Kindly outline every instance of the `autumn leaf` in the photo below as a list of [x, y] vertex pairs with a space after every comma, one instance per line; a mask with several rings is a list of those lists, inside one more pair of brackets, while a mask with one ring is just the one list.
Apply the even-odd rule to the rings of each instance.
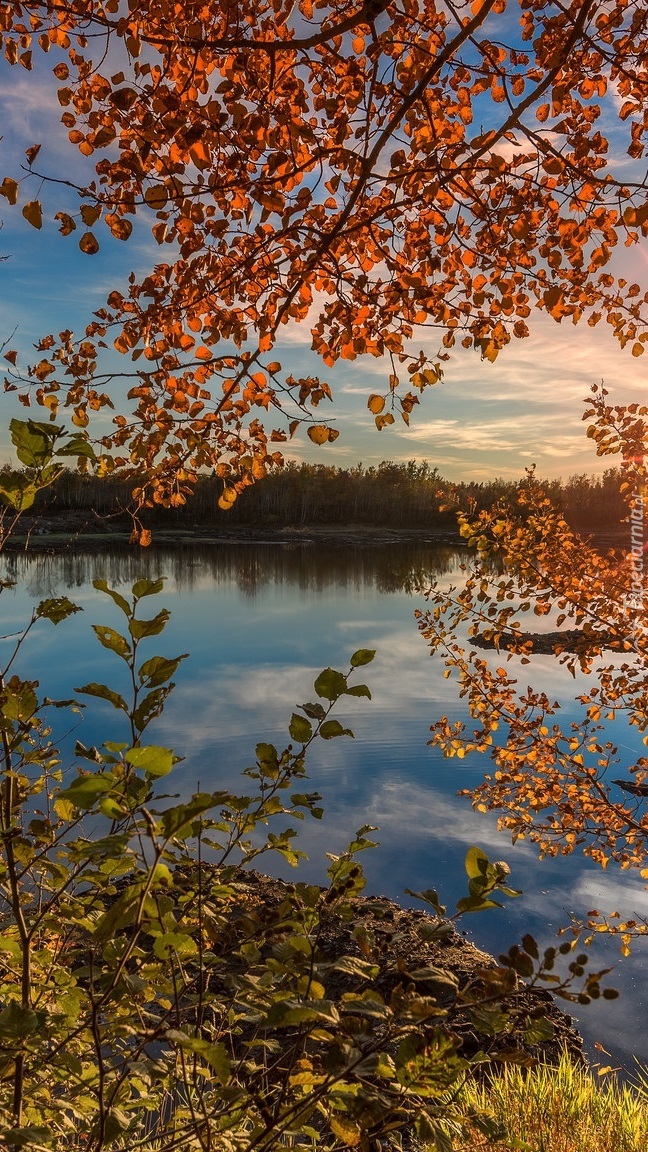
[[92, 232], [85, 232], [79, 241], [79, 249], [86, 254], [95, 255], [99, 250], [99, 244]]
[[6, 197], [10, 204], [14, 205], [17, 200], [18, 186], [17, 181], [6, 176], [0, 186], [0, 194]]
[[375, 417], [375, 423], [378, 430], [382, 430], [385, 426], [393, 424], [395, 419], [392, 413], [389, 412]]
[[21, 213], [31, 226], [37, 229], [42, 229], [42, 207], [39, 201], [30, 201], [24, 205]]
[[27, 159], [28, 165], [31, 167], [33, 163], [41, 149], [41, 144], [29, 147], [25, 152], [25, 155]]
[[80, 211], [83, 222], [88, 228], [92, 227], [101, 216], [102, 209], [100, 205], [82, 205]]
[[314, 425], [309, 427], [307, 433], [310, 440], [318, 446], [328, 442], [329, 438], [329, 428], [323, 425]]

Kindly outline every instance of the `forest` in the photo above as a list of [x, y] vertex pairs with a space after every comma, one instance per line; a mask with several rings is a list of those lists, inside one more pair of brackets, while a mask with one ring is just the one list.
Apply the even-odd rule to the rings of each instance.
[[[143, 521], [153, 527], [199, 528], [245, 526], [273, 528], [323, 525], [454, 529], [457, 510], [489, 510], [515, 493], [519, 482], [500, 478], [482, 481], [449, 482], [427, 461], [411, 460], [405, 463], [385, 461], [376, 466], [347, 468], [307, 463], [285, 465], [244, 490], [233, 506], [226, 510], [218, 503], [223, 483], [216, 475], [201, 475], [181, 506], [157, 504], [141, 513]], [[80, 530], [94, 531], [128, 525], [132, 483], [113, 474], [105, 478], [64, 468], [36, 497], [34, 511], [54, 527], [64, 519]], [[609, 468], [599, 475], [579, 475], [543, 482], [543, 486], [554, 507], [575, 527], [593, 530], [617, 528], [628, 513], [621, 489], [623, 475], [619, 468]]]

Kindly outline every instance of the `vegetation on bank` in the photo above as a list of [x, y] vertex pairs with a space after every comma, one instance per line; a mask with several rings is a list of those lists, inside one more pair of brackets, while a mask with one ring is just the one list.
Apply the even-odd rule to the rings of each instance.
[[[298, 866], [295, 821], [321, 817], [320, 795], [305, 789], [306, 760], [313, 742], [353, 735], [333, 714], [348, 696], [371, 698], [370, 688], [356, 679], [375, 654], [363, 648], [353, 653], [347, 671], [324, 668], [290, 718], [285, 748], [259, 742], [245, 778], [245, 796], [222, 791], [179, 798], [166, 790], [176, 750], [149, 743], [149, 727], [162, 712], [185, 654], [142, 656], [145, 645], [163, 632], [170, 615], [164, 607], [150, 616], [150, 599], [162, 591], [162, 581], [138, 579], [127, 593], [96, 579], [118, 626], [93, 624], [94, 634], [123, 674], [115, 685], [89, 681], [73, 690], [84, 701], [116, 710], [118, 738], [95, 748], [76, 743], [73, 763], [59, 752], [52, 733], [51, 708], [79, 711], [76, 701], [40, 699], [38, 683], [19, 677], [22, 641], [33, 628], [58, 627], [81, 608], [66, 597], [42, 600], [13, 642], [0, 687], [2, 724], [0, 756], [0, 888], [3, 898], [0, 956], [0, 1125], [6, 1146], [38, 1152], [63, 1145], [84, 1152], [173, 1152], [181, 1148], [197, 1152], [272, 1152], [275, 1148], [370, 1149], [407, 1146], [410, 1136], [437, 1152], [494, 1146], [503, 1129], [489, 1094], [481, 1104], [466, 1082], [510, 1060], [528, 1066], [548, 1056], [558, 1028], [545, 989], [579, 1005], [616, 995], [579, 949], [579, 935], [542, 951], [528, 933], [492, 966], [487, 963], [462, 983], [447, 959], [436, 962], [431, 950], [435, 943], [444, 951], [455, 920], [514, 896], [507, 866], [471, 846], [465, 858], [468, 891], [449, 916], [433, 888], [415, 894], [435, 915], [416, 920], [417, 951], [404, 936], [385, 900], [358, 901], [365, 883], [359, 855], [372, 847], [371, 826], [362, 827], [342, 855], [331, 856], [325, 888], [297, 882], [261, 900], [245, 866], [273, 853]], [[40, 487], [66, 446], [55, 427], [15, 422], [11, 432], [21, 459], [32, 458], [16, 500]], [[638, 1128], [638, 1106], [620, 1097], [626, 1128]], [[544, 1152], [544, 1133], [529, 1121], [529, 1152]], [[615, 1139], [614, 1148], [638, 1152], [638, 1146]]]
[[[346, 469], [326, 465], [288, 464], [284, 470], [269, 474], [244, 491], [229, 510], [218, 506], [224, 483], [215, 474], [198, 476], [194, 493], [182, 498], [182, 502], [145, 510], [146, 525], [163, 527], [271, 525], [357, 525], [420, 528], [456, 526], [456, 509], [489, 510], [498, 502], [512, 499], [519, 482], [499, 479], [450, 483], [430, 463], [411, 460], [406, 463], [383, 462], [376, 467], [358, 466]], [[113, 476], [102, 477], [65, 469], [52, 485], [38, 493], [34, 511], [48, 517], [124, 517], [132, 502], [133, 481]], [[589, 528], [618, 525], [627, 512], [620, 489], [622, 478], [620, 469], [610, 468], [600, 476], [574, 475], [567, 480], [544, 481], [543, 487], [555, 507], [575, 526]]]
[[470, 1079], [461, 1092], [463, 1105], [480, 1110], [487, 1108], [504, 1134], [501, 1140], [494, 1140], [474, 1130], [468, 1143], [458, 1142], [457, 1152], [642, 1152], [648, 1145], [648, 1085], [645, 1081], [638, 1090], [620, 1083], [615, 1079], [598, 1079], [588, 1070], [563, 1056], [558, 1067], [540, 1065], [530, 1071], [510, 1064], [499, 1074], [485, 1081]]

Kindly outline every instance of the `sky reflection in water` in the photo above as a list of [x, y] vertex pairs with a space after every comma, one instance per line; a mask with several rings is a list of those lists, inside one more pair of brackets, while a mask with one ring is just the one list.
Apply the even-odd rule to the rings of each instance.
[[[497, 829], [495, 816], [475, 813], [455, 792], [478, 780], [486, 765], [477, 757], [447, 761], [427, 747], [430, 724], [440, 715], [461, 716], [454, 688], [417, 633], [413, 612], [426, 602], [417, 587], [458, 582], [462, 554], [446, 547], [328, 548], [225, 544], [164, 552], [5, 556], [5, 569], [19, 584], [0, 595], [0, 634], [12, 633], [39, 599], [66, 593], [86, 610], [56, 628], [44, 622], [28, 639], [21, 655], [20, 675], [38, 675], [44, 695], [66, 697], [90, 679], [127, 689], [119, 661], [93, 641], [91, 622], [121, 627], [118, 610], [90, 585], [97, 576], [122, 589], [140, 576], [167, 576], [164, 594], [149, 603], [153, 612], [166, 605], [173, 613], [165, 634], [151, 642], [144, 655], [191, 653], [178, 672], [178, 686], [151, 737], [187, 758], [177, 768], [173, 784], [180, 794], [223, 787], [239, 788], [239, 771], [252, 762], [256, 740], [288, 743], [287, 724], [294, 706], [314, 697], [313, 678], [326, 665], [346, 670], [351, 652], [360, 647], [377, 648], [376, 662], [360, 672], [371, 688], [373, 700], [348, 698], [335, 714], [356, 737], [319, 743], [309, 760], [309, 787], [324, 794], [325, 820], [304, 822], [300, 845], [310, 853], [302, 877], [315, 881], [323, 879], [326, 851], [341, 851], [362, 823], [378, 825], [379, 848], [363, 855], [369, 890], [413, 903], [402, 891], [436, 886], [451, 908], [464, 891], [463, 857], [471, 843], [512, 865], [512, 883], [525, 893], [506, 907], [462, 921], [476, 943], [496, 954], [528, 930], [546, 947], [570, 913], [595, 908], [648, 914], [648, 896], [637, 878], [617, 871], [605, 873], [578, 855], [541, 862], [528, 842], [513, 844]], [[579, 1024], [590, 1046], [596, 1041], [631, 1067], [633, 1054], [648, 1063], [648, 1035], [640, 1022], [646, 1015], [641, 946], [627, 960], [621, 960], [617, 943], [597, 938], [592, 967], [617, 966], [608, 982], [622, 990], [622, 999], [582, 1009]], [[127, 737], [119, 713], [98, 701], [67, 737], [89, 744]], [[522, 675], [556, 696], [573, 694], [574, 682], [550, 657], [537, 657]], [[613, 734], [621, 749], [636, 749], [640, 741], [619, 724]], [[268, 860], [266, 867], [282, 875], [296, 875], [286, 865]]]

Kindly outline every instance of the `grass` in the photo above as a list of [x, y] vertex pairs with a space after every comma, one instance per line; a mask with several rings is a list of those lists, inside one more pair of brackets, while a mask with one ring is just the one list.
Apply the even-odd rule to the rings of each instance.
[[508, 1137], [498, 1141], [485, 1137], [476, 1127], [456, 1143], [457, 1152], [645, 1152], [648, 1147], [648, 1079], [639, 1075], [636, 1089], [620, 1084], [615, 1077], [601, 1079], [585, 1068], [575, 1065], [565, 1056], [558, 1067], [540, 1066], [530, 1072], [515, 1066], [508, 1066], [501, 1074], [485, 1083], [469, 1082], [463, 1091], [460, 1104], [488, 1113], [508, 1131]]

